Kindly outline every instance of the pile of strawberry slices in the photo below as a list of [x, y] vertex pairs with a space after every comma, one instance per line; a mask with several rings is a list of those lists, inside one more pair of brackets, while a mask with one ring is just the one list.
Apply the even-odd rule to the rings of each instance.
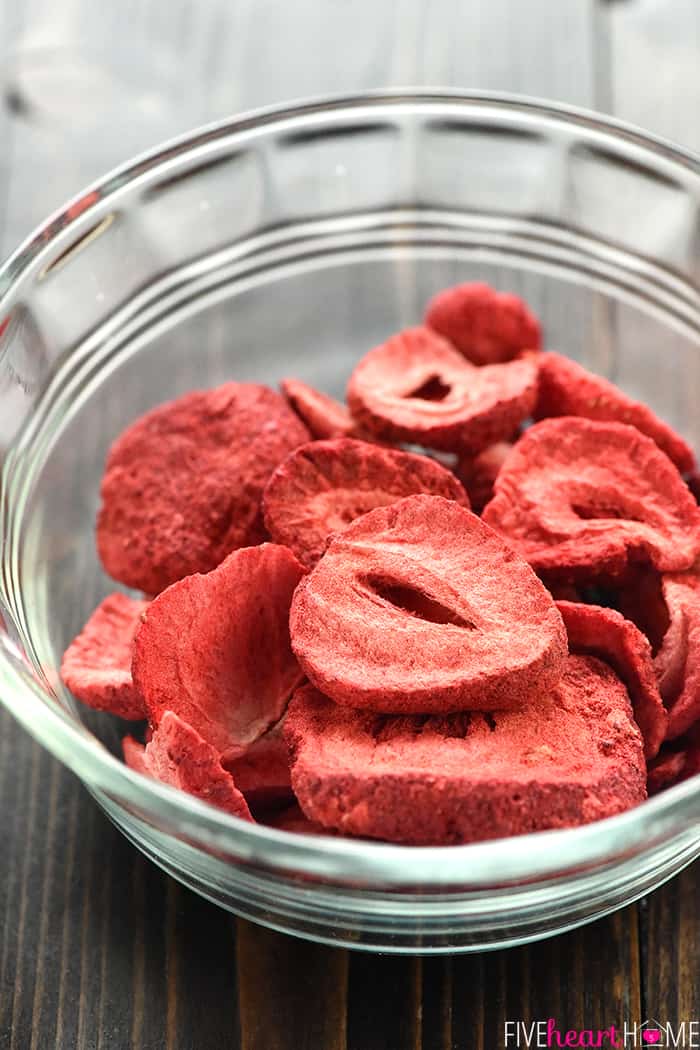
[[561, 354], [541, 351], [540, 325], [522, 300], [478, 283], [443, 290], [427, 306], [423, 326], [402, 331], [367, 353], [350, 375], [345, 406], [297, 379], [284, 379], [279, 393], [262, 385], [235, 382], [185, 395], [138, 418], [114, 443], [106, 461], [97, 526], [97, 550], [107, 574], [130, 590], [106, 596], [62, 657], [62, 679], [79, 701], [133, 723], [122, 745], [128, 766], [240, 817], [297, 833], [347, 835], [417, 845], [454, 844], [582, 824], [622, 812], [700, 769], [700, 510], [693, 494], [695, 459], [689, 445], [650, 409]]

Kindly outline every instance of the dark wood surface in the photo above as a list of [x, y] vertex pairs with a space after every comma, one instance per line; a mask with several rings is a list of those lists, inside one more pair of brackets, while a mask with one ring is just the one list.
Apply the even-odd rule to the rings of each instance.
[[[492, 1050], [503, 1045], [503, 1021], [556, 1017], [562, 1027], [594, 1028], [652, 1017], [673, 1023], [700, 1018], [700, 866], [696, 865], [637, 905], [566, 936], [511, 951], [433, 959], [374, 956], [311, 945], [240, 922], [178, 886], [137, 853], [98, 811], [78, 782], [38, 747], [4, 712], [0, 717], [0, 1050], [160, 1048], [191, 1050], [347, 1050]], [[0, 3], [0, 71], [5, 102], [0, 117], [0, 242], [6, 251], [54, 206], [123, 156], [198, 122], [251, 106], [314, 93], [421, 83], [522, 91], [613, 112], [698, 149], [700, 145], [700, 4], [695, 0], [441, 0], [427, 5], [418, 0], [330, 0], [325, 3], [227, 2], [55, 3]]]

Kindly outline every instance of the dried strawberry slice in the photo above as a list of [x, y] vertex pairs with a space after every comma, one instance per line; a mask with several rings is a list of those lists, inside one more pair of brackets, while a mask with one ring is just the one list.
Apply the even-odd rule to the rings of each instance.
[[292, 594], [304, 571], [288, 549], [270, 543], [233, 552], [219, 567], [208, 574], [188, 576], [161, 593], [150, 605], [134, 645], [133, 676], [146, 704], [152, 724], [158, 725], [165, 711], [172, 710], [220, 752], [251, 743], [280, 718], [301, 674], [290, 647], [288, 617]]
[[309, 433], [280, 394], [261, 385], [230, 383], [213, 390], [193, 392], [150, 411], [130, 425], [111, 447], [101, 488], [102, 501], [97, 524], [98, 552], [109, 575], [151, 595], [188, 574], [211, 571], [232, 550], [259, 542], [263, 537], [260, 509], [261, 493], [272, 471], [291, 450], [309, 440]]
[[338, 706], [307, 685], [294, 695], [285, 723], [292, 760], [292, 785], [307, 819], [342, 832], [411, 844], [432, 845], [458, 843], [586, 823], [626, 810], [644, 799], [646, 774], [639, 728], [634, 724], [628, 694], [611, 669], [591, 656], [571, 656], [558, 684], [536, 696], [522, 711], [466, 712], [438, 717], [381, 716]]
[[654, 661], [660, 692], [667, 706], [670, 707], [683, 691], [689, 652], [689, 612], [692, 617], [696, 600], [693, 585], [683, 584], [683, 573], [676, 577], [672, 575], [662, 577], [662, 586], [668, 617], [668, 626]]
[[195, 730], [172, 711], [165, 711], [149, 742], [140, 755], [133, 741], [123, 743], [125, 758], [130, 767], [188, 793], [242, 819], [253, 821], [245, 798], [234, 782], [232, 775], [223, 768], [217, 750], [204, 740]]
[[655, 760], [648, 766], [648, 794], [653, 795], [693, 776], [700, 775], [700, 734], [696, 731], [683, 738], [675, 741], [670, 745], [665, 745]]
[[284, 717], [257, 740], [245, 747], [232, 749], [221, 756], [221, 764], [234, 778], [236, 785], [243, 794], [251, 807], [265, 807], [289, 801], [292, 794], [288, 751], [283, 734]]
[[651, 796], [683, 780], [686, 762], [686, 756], [684, 751], [661, 753], [656, 760], [649, 766], [647, 779], [648, 793]]
[[81, 632], [64, 653], [61, 666], [61, 678], [78, 700], [95, 709], [105, 711], [128, 720], [144, 719], [146, 715], [144, 703], [132, 680], [131, 667], [133, 643], [143, 615], [148, 607], [148, 601], [134, 599], [120, 593], [114, 593], [105, 598], [93, 613]]
[[287, 807], [265, 816], [261, 822], [273, 828], [297, 834], [320, 835], [335, 835], [333, 831], [309, 820], [305, 816], [297, 802]]
[[607, 379], [590, 372], [574, 361], [555, 352], [548, 352], [539, 356], [539, 387], [535, 415], [536, 419], [560, 416], [579, 416], [598, 421], [615, 421], [632, 425], [652, 439], [683, 473], [694, 470], [695, 455], [686, 441], [646, 405], [632, 399]]
[[125, 764], [133, 770], [145, 776], [151, 776], [150, 769], [145, 758], [145, 745], [130, 735], [123, 738], [122, 743], [122, 747]]
[[513, 442], [498, 442], [488, 447], [474, 457], [469, 456], [461, 457], [459, 461], [455, 472], [467, 491], [472, 508], [476, 513], [480, 513], [493, 496], [493, 487], [498, 474], [513, 446]]
[[693, 470], [687, 478], [687, 482], [689, 489], [697, 502], [700, 503], [700, 471]]
[[614, 601], [610, 603], [645, 634], [649, 641], [654, 655], [658, 652], [670, 624], [670, 619], [663, 593], [663, 576], [648, 565], [642, 565], [627, 573], [614, 589]]
[[633, 707], [635, 719], [642, 733], [646, 758], [651, 759], [658, 753], [666, 734], [668, 718], [657, 684], [651, 648], [647, 639], [635, 625], [613, 609], [567, 601], [557, 601], [557, 606], [567, 630], [570, 651], [596, 656], [609, 664], [627, 687]]
[[633, 566], [621, 576], [613, 577], [605, 575], [589, 575], [575, 583], [560, 578], [548, 579], [548, 588], [556, 600], [598, 606], [615, 610], [634, 625], [648, 640], [653, 656], [657, 653], [669, 625], [669, 616], [662, 590], [662, 575], [647, 564]]
[[499, 293], [485, 283], [465, 283], [443, 290], [431, 299], [425, 311], [425, 324], [451, 342], [467, 358], [478, 365], [506, 362], [514, 358], [524, 349], [538, 349], [541, 344], [540, 324], [522, 299], [511, 293]]
[[393, 441], [411, 442], [434, 448], [475, 453], [489, 445], [510, 437], [522, 421], [530, 415], [536, 396], [537, 366], [532, 358], [478, 368], [467, 361], [441, 337], [427, 328], [413, 328], [399, 333], [365, 355], [352, 374], [348, 388], [348, 405], [359, 425], [377, 437]]
[[648, 559], [660, 572], [688, 569], [700, 552], [700, 511], [676, 469], [650, 438], [622, 423], [601, 423], [573, 416], [542, 421], [530, 428], [516, 444], [496, 479], [494, 497], [484, 510], [483, 517], [539, 572], [585, 577], [599, 573], [620, 574], [633, 562]]
[[298, 379], [289, 378], [282, 381], [280, 386], [288, 402], [308, 429], [312, 437], [319, 440], [354, 436], [356, 425], [346, 406]]
[[431, 458], [406, 452], [388, 449], [357, 440], [342, 438], [310, 443], [294, 451], [274, 472], [265, 490], [263, 503], [266, 526], [273, 540], [288, 546], [304, 565], [312, 567], [324, 553], [329, 535], [342, 532], [353, 520], [374, 508], [389, 505], [398, 499], [416, 493], [440, 495], [469, 507], [468, 499], [461, 484], [453, 474]]
[[666, 575], [663, 579], [663, 590], [670, 617], [670, 624], [655, 660], [660, 692], [669, 711], [667, 739], [676, 739], [700, 721], [700, 578], [693, 573]]
[[477, 517], [457, 503], [438, 496], [415, 495], [363, 515], [331, 542], [324, 556], [296, 590], [289, 616], [293, 648], [308, 678], [337, 703], [394, 713], [439, 712], [464, 709], [517, 707], [538, 692], [552, 687], [561, 673], [566, 653], [565, 629], [551, 597], [532, 571]]

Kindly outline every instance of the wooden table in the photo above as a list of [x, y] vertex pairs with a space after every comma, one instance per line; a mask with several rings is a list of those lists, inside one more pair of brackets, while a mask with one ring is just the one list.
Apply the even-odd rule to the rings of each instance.
[[[597, 1028], [652, 1016], [665, 1023], [700, 1018], [700, 865], [696, 865], [639, 904], [568, 936], [505, 952], [438, 959], [380, 957], [319, 947], [240, 922], [184, 890], [140, 856], [102, 816], [77, 781], [30, 740], [5, 713], [0, 714], [0, 1050], [159, 1048], [273, 1050], [380, 1050], [471, 1048], [491, 1050], [504, 1045], [504, 1021], [556, 1017], [561, 1027]], [[262, 104], [305, 95], [393, 85], [427, 84], [508, 90], [553, 98], [617, 114], [696, 149], [700, 148], [700, 5], [697, 0], [504, 0], [301, 0], [287, 5], [275, 0], [172, 0], [106, 4], [2, 1], [0, 11], [4, 106], [0, 118], [0, 238], [6, 251], [52, 208], [123, 157], [198, 122]]]

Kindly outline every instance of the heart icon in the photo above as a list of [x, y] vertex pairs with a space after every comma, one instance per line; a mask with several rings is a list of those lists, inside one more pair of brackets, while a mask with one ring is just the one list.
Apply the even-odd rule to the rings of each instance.
[[655, 1044], [659, 1043], [661, 1038], [661, 1032], [657, 1029], [648, 1029], [643, 1032], [642, 1035], [643, 1040], [648, 1044]]

